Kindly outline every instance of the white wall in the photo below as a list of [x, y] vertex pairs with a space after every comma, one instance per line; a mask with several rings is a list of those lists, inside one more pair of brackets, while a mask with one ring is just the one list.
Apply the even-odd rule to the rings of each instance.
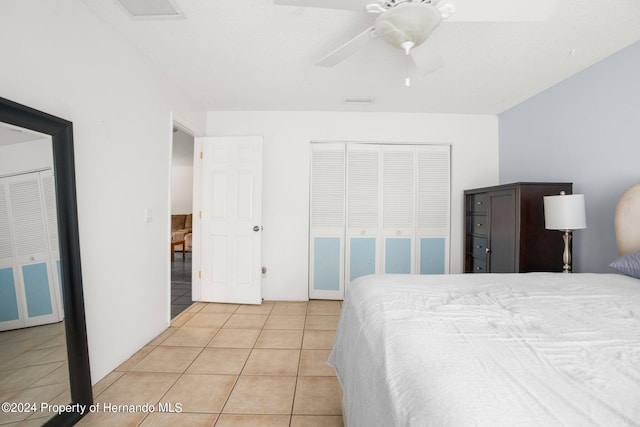
[[[170, 153], [173, 119], [200, 133], [204, 128], [205, 114], [196, 104], [179, 93], [171, 82], [160, 76], [140, 54], [115, 35], [78, 0], [14, 0], [2, 2], [0, 17], [0, 38], [3, 42], [3, 58], [0, 70], [0, 96], [72, 121], [74, 126], [75, 154], [81, 254], [92, 378], [95, 383], [167, 327], [170, 319], [169, 244], [169, 219]], [[153, 221], [144, 223], [144, 210], [152, 208]]]
[[500, 138], [500, 181], [561, 181], [574, 183], [574, 193], [584, 193], [588, 228], [574, 232], [573, 245], [573, 270], [579, 272], [614, 272], [607, 265], [618, 256], [614, 230], [614, 214], [617, 201], [626, 188], [640, 181], [638, 162], [640, 154], [640, 80], [637, 75], [640, 68], [640, 41], [507, 111], [499, 116]]
[[171, 177], [171, 214], [193, 214], [193, 167], [185, 166], [172, 166]]
[[172, 156], [171, 185], [171, 213], [176, 214], [189, 214], [193, 212], [193, 170], [194, 140], [192, 136], [177, 128], [173, 133]]
[[452, 197], [451, 272], [463, 272], [463, 189], [493, 185], [498, 183], [498, 125], [496, 116], [383, 113], [278, 112], [208, 112], [207, 134], [211, 136], [236, 135], [262, 135], [264, 139], [263, 196], [263, 242], [262, 247], [263, 265], [269, 269], [263, 280], [263, 298], [270, 300], [306, 300], [308, 296], [308, 245], [310, 141], [356, 141], [445, 143], [452, 145]]

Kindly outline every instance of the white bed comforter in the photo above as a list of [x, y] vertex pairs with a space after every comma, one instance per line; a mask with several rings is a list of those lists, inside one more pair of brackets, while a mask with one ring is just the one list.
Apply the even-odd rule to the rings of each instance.
[[346, 293], [335, 343], [329, 362], [335, 369], [343, 389], [344, 420], [349, 427], [400, 426], [640, 426], [640, 280], [615, 274], [577, 274], [531, 273], [527, 274], [443, 275], [433, 276], [401, 275], [381, 275], [361, 277], [350, 284]]

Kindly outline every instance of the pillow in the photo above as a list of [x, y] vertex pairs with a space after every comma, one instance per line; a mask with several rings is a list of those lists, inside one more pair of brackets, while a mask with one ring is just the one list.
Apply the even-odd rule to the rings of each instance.
[[640, 252], [635, 252], [626, 255], [615, 260], [608, 265], [622, 273], [636, 278], [640, 278]]

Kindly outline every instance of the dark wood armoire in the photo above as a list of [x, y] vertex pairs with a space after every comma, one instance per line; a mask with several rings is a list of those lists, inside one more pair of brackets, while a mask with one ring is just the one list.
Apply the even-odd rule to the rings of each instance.
[[510, 184], [468, 190], [464, 191], [466, 220], [465, 231], [465, 273], [493, 273], [542, 272], [562, 272], [563, 241], [559, 231], [545, 229], [543, 196], [558, 195], [562, 190], [567, 194], [572, 194], [572, 183], [519, 182]]

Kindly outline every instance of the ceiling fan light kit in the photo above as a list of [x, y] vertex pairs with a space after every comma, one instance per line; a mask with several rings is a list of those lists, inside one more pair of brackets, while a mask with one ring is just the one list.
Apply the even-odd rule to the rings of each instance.
[[410, 49], [419, 45], [426, 41], [431, 32], [440, 24], [442, 17], [440, 10], [428, 3], [407, 2], [399, 4], [379, 15], [374, 24], [374, 28], [376, 33], [391, 45], [402, 49], [408, 54]]

